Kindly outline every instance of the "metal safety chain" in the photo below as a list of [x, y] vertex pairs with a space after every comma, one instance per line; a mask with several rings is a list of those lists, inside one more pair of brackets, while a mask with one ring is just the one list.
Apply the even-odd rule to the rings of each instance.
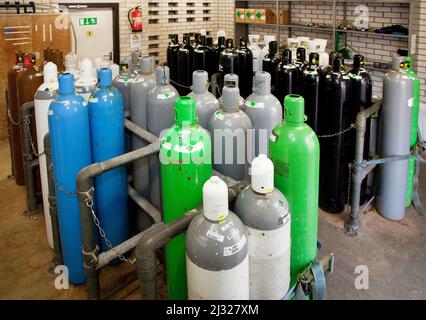
[[53, 172], [53, 166], [51, 162], [49, 168], [49, 169], [51, 176], [55, 186], [59, 191], [71, 196], [77, 195], [76, 194], [76, 192], [66, 190], [65, 188], [56, 181], [55, 176]]
[[319, 135], [316, 136], [319, 138], [331, 138], [345, 133], [357, 127], [356, 126], [354, 123], [351, 123], [349, 127], [339, 132], [331, 134]]
[[19, 120], [17, 121], [14, 120], [11, 113], [10, 109], [7, 110], [8, 117], [10, 121], [14, 126], [18, 126], [20, 125], [20, 121]]
[[44, 154], [44, 151], [40, 153], [37, 153], [37, 151], [35, 147], [35, 143], [33, 139], [30, 125], [31, 121], [31, 115], [26, 115], [22, 120], [25, 125], [27, 129], [28, 134], [31, 146], [32, 152], [34, 155], [37, 158]]
[[100, 221], [96, 215], [93, 209], [93, 198], [92, 194], [94, 191], [94, 187], [92, 186], [88, 191], [82, 192], [78, 192], [83, 195], [84, 195], [84, 201], [86, 205], [90, 210], [92, 215], [93, 221], [98, 230], [101, 237], [109, 249], [116, 253], [120, 261], [126, 262], [132, 265], [136, 262], [136, 258], [130, 259], [129, 259], [120, 254], [118, 254], [112, 245], [111, 241], [106, 236], [105, 232], [101, 226]]

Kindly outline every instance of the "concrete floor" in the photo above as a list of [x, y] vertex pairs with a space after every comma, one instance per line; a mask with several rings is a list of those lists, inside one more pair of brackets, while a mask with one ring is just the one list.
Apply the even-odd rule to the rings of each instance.
[[[319, 224], [319, 239], [322, 245], [319, 255], [323, 256], [332, 251], [335, 255], [335, 272], [327, 279], [328, 299], [426, 299], [426, 251], [426, 217], [419, 216], [413, 208], [409, 208], [405, 219], [400, 222], [387, 221], [373, 210], [363, 215], [361, 229], [357, 236], [348, 236], [343, 232], [344, 215], [331, 215], [320, 211]], [[2, 256], [0, 260], [0, 299], [86, 299], [85, 286], [72, 286], [67, 290], [57, 290], [54, 286], [54, 281], [57, 275], [48, 272], [53, 254], [47, 244], [42, 211], [30, 217], [23, 215], [26, 205], [25, 187], [15, 185], [14, 181], [7, 178], [10, 173], [10, 161], [7, 141], [0, 141], [0, 251]], [[109, 299], [138, 299], [138, 287], [132, 266], [123, 264], [118, 266], [111, 266], [101, 271], [102, 292], [105, 296], [111, 289], [126, 283], [131, 283], [124, 288], [108, 295]], [[369, 290], [359, 290], [355, 289], [355, 268], [358, 264], [367, 266], [369, 274]], [[426, 195], [426, 171], [423, 169], [421, 194]]]

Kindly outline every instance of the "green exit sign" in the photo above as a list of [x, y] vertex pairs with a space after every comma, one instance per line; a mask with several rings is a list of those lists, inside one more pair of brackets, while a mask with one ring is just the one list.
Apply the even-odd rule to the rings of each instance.
[[97, 25], [97, 18], [95, 17], [91, 17], [87, 18], [79, 18], [79, 24], [80, 26], [91, 25]]

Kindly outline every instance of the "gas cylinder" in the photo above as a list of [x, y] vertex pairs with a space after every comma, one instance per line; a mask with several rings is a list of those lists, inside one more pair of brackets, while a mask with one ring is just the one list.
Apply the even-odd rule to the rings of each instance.
[[[413, 96], [412, 115], [410, 139], [410, 148], [412, 149], [416, 146], [418, 138], [418, 124], [419, 112], [420, 90], [420, 81], [416, 74], [413, 70], [412, 65], [412, 57], [405, 57], [405, 65], [407, 76], [413, 80]], [[410, 154], [408, 173], [407, 187], [406, 198], [405, 206], [408, 208], [411, 204], [413, 195], [414, 182], [415, 178], [416, 164], [415, 156], [411, 155]]]
[[233, 73], [238, 75], [239, 73], [239, 62], [238, 55], [233, 45], [233, 39], [227, 39], [226, 42], [226, 49], [222, 51], [219, 62], [220, 82], [220, 87], [224, 87], [224, 77], [226, 74]]
[[[253, 61], [253, 74], [254, 74], [258, 71], [262, 71], [262, 67], [263, 59], [262, 51], [258, 44], [260, 36], [258, 35], [252, 35], [248, 35], [249, 40], [249, 44], [248, 48], [252, 51]], [[262, 56], [262, 59], [259, 58]]]
[[[181, 95], [187, 95], [190, 91], [189, 87], [191, 83], [193, 68], [193, 61], [194, 49], [190, 42], [190, 34], [183, 34], [183, 44], [180, 48], [178, 52], [178, 82], [181, 86], [178, 86], [178, 90]], [[182, 86], [186, 86], [187, 87], [182, 87]]]
[[208, 76], [207, 71], [197, 70], [193, 72], [193, 79], [192, 92], [188, 96], [192, 97], [196, 104], [196, 110], [199, 123], [203, 128], [207, 129], [209, 120], [213, 113], [219, 109], [219, 103], [215, 96], [207, 90], [208, 82]]
[[[22, 52], [16, 52], [16, 65], [9, 71], [7, 75], [9, 108], [8, 113], [8, 117], [10, 122], [11, 132], [11, 143], [12, 155], [13, 171], [16, 184], [21, 185], [25, 184], [22, 153], [22, 143], [20, 121], [20, 105], [18, 104], [17, 87], [16, 79], [19, 73], [24, 70], [24, 58], [25, 54]], [[26, 65], [25, 68], [27, 68], [31, 65], [31, 61], [28, 56], [25, 60]]]
[[223, 95], [223, 105], [220, 110], [216, 111], [211, 117], [208, 124], [208, 129], [213, 140], [212, 144], [213, 148], [214, 169], [218, 171], [224, 175], [229, 176], [236, 180], [240, 181], [246, 178], [248, 167], [246, 159], [247, 137], [248, 130], [252, 128], [251, 120], [245, 112], [239, 109], [239, 91], [238, 87], [225, 86], [222, 91]]
[[[404, 57], [394, 57], [392, 63], [392, 70], [385, 74], [383, 82], [383, 107], [381, 119], [380, 141], [379, 155], [383, 158], [394, 156], [409, 156], [410, 152], [410, 139], [412, 123], [413, 92], [413, 79], [407, 76], [405, 68]], [[380, 214], [386, 218], [392, 220], [400, 220], [404, 218], [405, 214], [405, 204], [409, 159], [404, 159], [380, 165], [378, 169], [378, 181], [376, 205]]]
[[37, 136], [37, 141], [39, 157], [39, 163], [43, 201], [43, 205], [45, 224], [48, 242], [52, 250], [54, 246], [53, 242], [51, 218], [50, 215], [49, 208], [48, 173], [48, 169], [46, 165], [46, 155], [43, 153], [44, 149], [44, 136], [49, 132], [48, 121], [48, 113], [50, 104], [56, 97], [58, 93], [58, 81], [57, 68], [55, 64], [51, 62], [47, 62], [44, 66], [43, 70], [44, 82], [38, 89], [35, 94], [34, 99], [35, 116]]
[[277, 58], [277, 53], [278, 45], [276, 41], [273, 41], [269, 42], [269, 50], [268, 54], [264, 56], [263, 61], [263, 71], [270, 73], [271, 77], [271, 91], [275, 93], [275, 84], [276, 82], [275, 71], [280, 61], [278, 57]]
[[220, 57], [222, 52], [226, 49], [225, 38], [226, 37], [220, 36], [217, 41], [217, 46], [215, 49], [215, 63], [214, 61], [215, 72], [213, 73], [218, 73], [220, 70], [219, 66], [220, 64]]
[[[348, 195], [349, 163], [354, 159], [354, 144], [350, 134], [348, 132], [331, 137], [321, 139], [320, 197], [320, 207], [324, 210], [331, 213], [339, 213], [343, 211], [347, 200]], [[318, 133], [322, 135], [334, 134], [350, 128], [351, 124], [355, 122], [357, 113], [353, 105], [351, 98], [351, 80], [342, 69], [342, 58], [336, 57], [333, 61], [333, 71], [326, 76], [323, 107], [319, 115], [318, 128]]]
[[331, 52], [329, 56], [329, 62], [327, 66], [322, 67], [324, 76], [328, 75], [329, 73], [333, 71], [333, 61], [335, 57], [338, 57], [342, 58], [341, 54], [336, 52]]
[[249, 262], [248, 245], [244, 226], [239, 218], [228, 209], [228, 189], [225, 183], [220, 178], [213, 176], [203, 185], [203, 212], [195, 217], [190, 223], [186, 236], [186, 266], [188, 282], [188, 299], [193, 300], [249, 300]]
[[68, 267], [70, 283], [80, 284], [85, 282], [85, 276], [83, 267], [82, 240], [80, 218], [80, 212], [76, 190], [76, 178], [80, 170], [92, 163], [91, 154], [89, 117], [87, 105], [82, 97], [74, 94], [74, 79], [72, 74], [65, 73], [59, 76], [59, 95], [50, 105], [48, 115], [53, 171], [53, 175], [56, 182], [55, 188], [60, 236], [64, 263]]
[[[354, 57], [352, 70], [348, 74], [351, 81], [352, 95], [352, 99], [355, 112], [359, 112], [371, 106], [372, 104], [372, 80], [370, 75], [364, 68], [365, 60], [363, 56], [356, 54]], [[367, 118], [366, 127], [364, 149], [364, 159], [368, 159], [369, 154], [370, 128], [371, 119]], [[361, 186], [360, 203], [362, 204], [365, 202], [366, 198], [367, 179], [364, 179]], [[355, 141], [355, 132], [351, 132], [350, 134], [354, 145]]]
[[193, 70], [203, 70], [207, 71], [208, 67], [208, 48], [206, 44], [206, 37], [202, 34], [199, 39], [199, 43], [198, 44], [195, 48], [193, 54]]
[[282, 58], [275, 70], [276, 84], [275, 96], [280, 100], [278, 101], [283, 104], [285, 96], [292, 93], [297, 93], [298, 89], [298, 78], [299, 74], [298, 69], [292, 62], [292, 51], [289, 49], [284, 49], [282, 52]]
[[141, 52], [140, 50], [136, 50], [131, 53], [131, 59], [130, 68], [129, 68], [131, 73], [132, 73], [139, 70], [139, 66], [141, 57]]
[[271, 160], [261, 153], [251, 164], [251, 185], [245, 188], [239, 195], [235, 203], [235, 212], [245, 226], [248, 240], [249, 256], [250, 300], [279, 300], [283, 298], [289, 289], [290, 279], [290, 225], [291, 221], [289, 207], [287, 200], [281, 192], [274, 185], [274, 166]]
[[243, 110], [251, 119], [253, 130], [250, 132], [255, 134], [253, 135], [249, 135], [248, 148], [248, 157], [250, 161], [260, 154], [268, 154], [268, 140], [274, 127], [282, 122], [282, 107], [278, 99], [271, 94], [271, 78], [270, 74], [264, 71], [260, 71], [255, 74], [253, 93], [246, 99]]
[[124, 107], [124, 111], [129, 111], [130, 109], [130, 82], [128, 82], [136, 76], [132, 73], [130, 69], [129, 70], [130, 66], [128, 59], [123, 59], [120, 63], [120, 72], [119, 76], [114, 79], [113, 84], [120, 92], [122, 95]]
[[240, 37], [240, 46], [236, 50], [238, 57], [239, 65], [238, 74], [240, 81], [240, 93], [243, 98], [245, 98], [251, 94], [253, 86], [253, 55], [251, 51], [247, 46], [247, 37]]
[[[148, 93], [155, 85], [155, 77], [153, 73], [153, 68], [152, 57], [145, 56], [141, 60], [140, 73], [131, 81], [130, 88], [130, 115], [131, 121], [144, 129], [147, 129], [147, 113]], [[133, 185], [137, 192], [147, 199], [150, 197], [149, 188], [149, 169], [148, 158], [146, 157], [132, 162], [133, 181]], [[141, 231], [151, 225], [151, 220], [147, 216], [143, 214], [142, 210], [138, 208], [136, 218], [136, 230]], [[132, 139], [132, 151], [143, 147], [147, 145], [145, 141], [133, 134]]]
[[262, 69], [263, 67], [263, 60], [266, 55], [269, 54], [269, 43], [276, 40], [275, 36], [271, 35], [266, 35], [262, 38], [264, 38], [264, 45], [262, 49], [261, 55], [259, 58], [261, 59], [262, 63]]
[[[224, 86], [233, 86], [239, 88], [239, 78], [237, 74], [229, 73], [224, 76]], [[244, 104], [244, 98], [241, 97], [241, 94], [239, 97], [239, 107], [242, 108], [243, 108]], [[223, 96], [224, 95], [220, 96], [218, 100], [220, 106], [223, 106]]]
[[[16, 78], [17, 94], [17, 98], [19, 110], [22, 105], [27, 102], [34, 100], [34, 95], [39, 87], [43, 82], [43, 73], [41, 69], [36, 64], [36, 59], [34, 53], [31, 56], [31, 66], [18, 73]], [[36, 168], [35, 173], [35, 179], [36, 191], [39, 192], [41, 191], [41, 182], [39, 172], [39, 168]], [[31, 127], [31, 137], [35, 142], [35, 146], [37, 149], [36, 134], [36, 125], [34, 120], [32, 120], [30, 125]], [[33, 110], [31, 119], [35, 119], [35, 114]]]
[[[175, 100], [180, 96], [177, 91], [170, 83], [170, 70], [166, 65], [161, 67], [157, 67], [155, 71], [156, 82], [156, 86], [150, 90], [148, 94], [147, 115], [147, 130], [158, 137], [162, 131], [173, 125], [175, 116], [174, 111]], [[149, 157], [150, 185], [150, 196], [151, 202], [157, 209], [161, 209], [160, 188], [159, 174], [160, 168], [158, 158], [155, 154]]]
[[[89, 111], [90, 131], [92, 156], [93, 162], [101, 162], [121, 155], [125, 153], [125, 141], [123, 101], [120, 93], [117, 88], [112, 86], [112, 74], [110, 68], [102, 68], [98, 70], [98, 87], [89, 99], [88, 107]], [[129, 227], [127, 204], [127, 175], [125, 166], [121, 166], [95, 177], [94, 182], [96, 206], [96, 212], [106, 236], [110, 241], [113, 247], [128, 239]], [[101, 243], [101, 250], [106, 251], [111, 248], [103, 241]]]
[[87, 103], [91, 95], [96, 89], [97, 78], [93, 74], [93, 68], [92, 61], [86, 58], [81, 61], [80, 68], [80, 78], [76, 81], [75, 86], [75, 90], [78, 95], [82, 96], [86, 103]]
[[299, 93], [304, 97], [305, 103], [305, 113], [307, 117], [307, 123], [316, 133], [318, 129], [318, 115], [320, 111], [320, 102], [321, 104], [320, 96], [325, 78], [323, 75], [322, 69], [319, 66], [319, 54], [316, 52], [311, 52], [309, 55], [309, 61], [307, 66], [301, 74]]
[[170, 77], [172, 81], [178, 82], [178, 54], [180, 47], [180, 45], [178, 41], [178, 34], [172, 34], [170, 37], [170, 42], [167, 49], [167, 64], [170, 69]]
[[[202, 203], [202, 185], [212, 176], [211, 153], [211, 142], [209, 133], [198, 124], [196, 112], [195, 101], [190, 97], [181, 97], [175, 101], [175, 124], [169, 128], [161, 140], [160, 148], [161, 176], [161, 188], [163, 203], [163, 217], [165, 223], [169, 223]], [[166, 248], [166, 255], [168, 294], [168, 299], [187, 299], [185, 264], [185, 235], [182, 233], [170, 241]]]
[[190, 33], [190, 36], [194, 35], [194, 39], [192, 40], [190, 40], [190, 44], [192, 45], [194, 49], [198, 46], [201, 34], [202, 33], [196, 32], [198, 33]]
[[79, 80], [78, 79], [80, 75], [80, 71], [78, 68], [78, 59], [76, 54], [71, 52], [66, 55], [64, 60], [65, 72], [74, 74], [73, 75], [75, 80]]
[[317, 137], [311, 128], [305, 124], [304, 105], [304, 98], [298, 95], [292, 94], [287, 96], [284, 101], [285, 114], [283, 123], [275, 127], [269, 141], [270, 157], [274, 165], [274, 179], [275, 187], [282, 192], [288, 201], [291, 214], [291, 260], [290, 264], [291, 270], [291, 285], [297, 282], [297, 275], [303, 271], [316, 257], [317, 249], [318, 202], [319, 168], [319, 143]]
[[207, 54], [207, 65], [208, 79], [210, 80], [212, 75], [216, 73], [217, 73], [218, 65], [214, 64], [216, 63], [216, 49], [213, 45], [213, 39], [211, 36], [207, 36], [209, 37], [206, 37], [206, 44], [208, 49]]

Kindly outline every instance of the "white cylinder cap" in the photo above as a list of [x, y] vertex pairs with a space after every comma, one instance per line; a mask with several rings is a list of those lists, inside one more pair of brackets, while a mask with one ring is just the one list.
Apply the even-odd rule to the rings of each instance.
[[212, 221], [220, 221], [226, 218], [228, 214], [228, 190], [227, 186], [223, 180], [216, 176], [212, 176], [208, 181], [206, 181], [203, 187], [203, 213], [206, 218]]
[[264, 154], [260, 154], [259, 156], [254, 159], [251, 164], [251, 187], [255, 192], [263, 194], [270, 193], [274, 190], [274, 166], [271, 160]]
[[111, 65], [111, 68], [113, 79], [119, 75], [120, 69], [119, 65], [118, 65], [114, 63], [114, 64]]
[[73, 53], [72, 52], [66, 55], [64, 60], [64, 64], [67, 69], [73, 68], [77, 68], [78, 63], [77, 58], [77, 56]]
[[96, 70], [99, 69], [102, 62], [102, 58], [98, 57], [94, 59], [94, 66]]
[[58, 82], [57, 65], [52, 62], [47, 62], [43, 68], [44, 84], [51, 88], [56, 89], [58, 88]]
[[83, 59], [80, 65], [80, 77], [83, 78], [87, 78], [92, 77], [93, 73], [93, 69], [92, 62], [91, 60], [86, 58], [87, 59]]

